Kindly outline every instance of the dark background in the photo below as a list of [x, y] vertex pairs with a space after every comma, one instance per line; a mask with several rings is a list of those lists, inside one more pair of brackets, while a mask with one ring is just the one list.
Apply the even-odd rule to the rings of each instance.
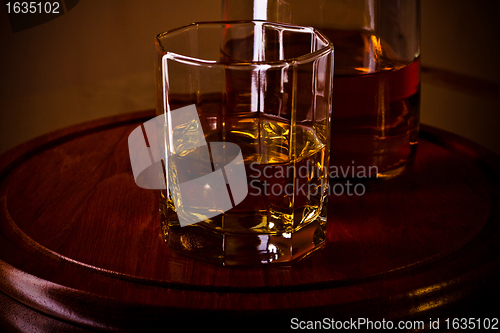
[[[5, 7], [0, 9], [0, 153], [27, 140], [59, 128], [97, 118], [154, 107], [154, 36], [160, 32], [196, 21], [221, 19], [221, 0], [143, 0], [82, 0], [66, 13], [46, 23], [18, 32], [12, 32]], [[421, 121], [462, 135], [500, 153], [500, 117], [499, 16], [500, 2], [485, 0], [476, 1], [462, 0], [422, 0], [421, 6], [422, 92]]]

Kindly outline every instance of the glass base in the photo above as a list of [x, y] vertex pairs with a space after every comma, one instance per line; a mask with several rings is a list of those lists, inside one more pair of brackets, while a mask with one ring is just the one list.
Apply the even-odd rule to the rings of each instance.
[[325, 245], [326, 235], [326, 218], [319, 218], [290, 233], [273, 234], [251, 233], [221, 233], [198, 224], [194, 224], [182, 227], [178, 226], [169, 226], [162, 220], [162, 226], [163, 236], [170, 249], [177, 253], [208, 262], [225, 266], [240, 265], [287, 263], [304, 257]]
[[379, 181], [392, 179], [404, 173], [409, 165], [412, 161], [410, 160], [405, 164], [393, 169], [388, 170], [377, 174], [377, 180], [379, 180]]
[[[349, 176], [347, 177], [341, 177], [338, 172], [334, 178], [330, 177], [329, 180], [330, 186], [333, 186], [338, 183], [344, 183], [349, 182], [353, 184], [371, 184], [380, 182], [392, 179], [404, 174], [409, 170], [414, 162], [418, 145], [418, 140], [409, 144], [409, 152], [408, 157], [402, 159], [396, 163], [391, 166], [387, 166], [380, 172], [375, 173], [367, 172], [361, 173], [362, 176], [358, 178], [357, 177], [350, 177], [349, 171], [345, 173]], [[362, 168], [369, 169], [365, 165], [360, 167]], [[358, 166], [354, 165], [351, 167], [355, 168]], [[346, 170], [350, 170], [348, 166]], [[356, 174], [352, 173], [353, 176]]]

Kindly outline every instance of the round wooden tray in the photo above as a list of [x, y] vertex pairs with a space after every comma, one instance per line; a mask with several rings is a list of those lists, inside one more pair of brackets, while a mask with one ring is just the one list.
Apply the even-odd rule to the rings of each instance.
[[[89, 328], [133, 330], [157, 329], [164, 332], [167, 324], [182, 323], [186, 327], [193, 323], [212, 324], [247, 323], [242, 327], [274, 324], [284, 329], [289, 328], [293, 317], [303, 320], [330, 318], [361, 318], [394, 320], [443, 317], [452, 314], [478, 295], [489, 292], [500, 275], [500, 204], [500, 158], [468, 140], [428, 126], [422, 126], [417, 156], [407, 173], [392, 180], [369, 185], [364, 196], [330, 196], [328, 209], [327, 244], [325, 248], [291, 265], [268, 265], [244, 267], [222, 267], [184, 257], [170, 252], [161, 237], [158, 209], [158, 191], [144, 190], [135, 185], [129, 161], [127, 138], [133, 129], [154, 116], [154, 111], [147, 111], [109, 118], [72, 127], [33, 140], [3, 155], [0, 161], [0, 290], [19, 307], [36, 310], [34, 315], [50, 318], [53, 327], [66, 322]], [[13, 322], [15, 316], [4, 306], [0, 319]]]

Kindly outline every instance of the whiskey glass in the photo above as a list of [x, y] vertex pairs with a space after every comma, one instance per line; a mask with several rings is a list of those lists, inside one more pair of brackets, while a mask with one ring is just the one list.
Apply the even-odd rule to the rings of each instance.
[[[156, 38], [157, 57], [156, 70], [157, 114], [165, 117], [166, 139], [165, 170], [167, 189], [161, 191], [160, 208], [163, 237], [172, 251], [205, 261], [223, 265], [286, 263], [309, 254], [324, 245], [326, 236], [326, 203], [328, 191], [328, 176], [333, 75], [333, 44], [314, 28], [254, 20], [248, 21], [195, 23], [160, 34]], [[245, 177], [243, 182], [233, 177], [238, 164]], [[171, 122], [174, 117], [186, 117], [188, 121]], [[231, 171], [221, 165], [232, 162], [234, 167]], [[237, 149], [227, 156], [227, 146]]]

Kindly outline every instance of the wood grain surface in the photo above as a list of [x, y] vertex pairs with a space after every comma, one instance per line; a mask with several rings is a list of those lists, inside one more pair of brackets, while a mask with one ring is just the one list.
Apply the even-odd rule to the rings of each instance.
[[327, 318], [366, 318], [392, 320], [442, 318], [458, 313], [471, 301], [493, 290], [500, 273], [500, 158], [470, 141], [434, 128], [422, 126], [416, 159], [407, 172], [396, 179], [368, 185], [363, 196], [330, 196], [328, 204], [327, 246], [312, 255], [290, 265], [270, 265], [239, 267], [224, 267], [198, 261], [170, 252], [161, 237], [158, 208], [159, 191], [145, 190], [135, 185], [129, 160], [127, 138], [132, 130], [155, 115], [153, 109], [141, 112], [108, 118], [72, 127], [38, 138], [4, 154], [0, 161], [0, 291], [0, 320], [14, 331], [31, 331], [25, 328], [41, 327], [53, 332], [98, 330], [142, 331], [147, 330], [165, 332], [170, 325], [240, 325], [289, 329], [291, 317], [309, 320]]

